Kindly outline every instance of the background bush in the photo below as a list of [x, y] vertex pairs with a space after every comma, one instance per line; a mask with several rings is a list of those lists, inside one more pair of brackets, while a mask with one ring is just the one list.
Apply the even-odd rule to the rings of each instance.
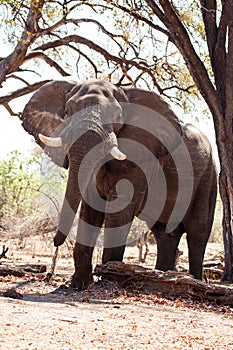
[[22, 217], [29, 214], [32, 210], [35, 202], [35, 198], [39, 193], [38, 191], [40, 182], [39, 171], [39, 164], [37, 156], [32, 156], [27, 160], [19, 151], [14, 151], [9, 154], [8, 159], [0, 161], [0, 223], [4, 220], [9, 219], [13, 219], [15, 216]]

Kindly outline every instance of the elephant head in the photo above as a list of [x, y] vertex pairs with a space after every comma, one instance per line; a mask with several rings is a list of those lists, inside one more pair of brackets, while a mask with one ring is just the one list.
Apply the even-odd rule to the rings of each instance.
[[[146, 116], [134, 116], [134, 110], [130, 106], [134, 104], [146, 107], [151, 110], [159, 113], [172, 124], [175, 129], [181, 134], [181, 127], [179, 121], [168, 105], [156, 93], [134, 88], [121, 89], [106, 81], [94, 81], [78, 84], [74, 82], [54, 81], [46, 84], [36, 92], [26, 106], [22, 115], [23, 125], [26, 130], [31, 133], [42, 147], [47, 146], [46, 151], [55, 163], [69, 168], [69, 174], [63, 206], [61, 211], [57, 234], [53, 242], [57, 247], [63, 243], [70, 230], [82, 196], [81, 188], [85, 190], [89, 183], [96, 165], [109, 153], [117, 161], [123, 161], [127, 164], [127, 150], [121, 151], [118, 146], [118, 137], [138, 139], [132, 121], [134, 117], [142, 118]], [[180, 139], [168, 134], [170, 151], [179, 145]], [[158, 139], [152, 146], [157, 148], [158, 152], [162, 156], [166, 154], [167, 150]], [[92, 158], [88, 157], [88, 162], [84, 162], [85, 157], [92, 150]], [[82, 179], [79, 178], [81, 163], [82, 165]], [[154, 119], [154, 126], [156, 129], [156, 119]], [[146, 141], [146, 133], [142, 142]]]

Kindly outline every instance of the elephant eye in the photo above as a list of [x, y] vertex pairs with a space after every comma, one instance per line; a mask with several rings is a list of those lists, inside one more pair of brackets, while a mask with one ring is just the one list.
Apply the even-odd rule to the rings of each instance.
[[104, 90], [103, 91], [104, 96], [108, 98], [109, 96], [110, 98], [110, 95], [108, 91]]
[[82, 87], [78, 94], [79, 96], [83, 96], [87, 94], [88, 90], [89, 89], [85, 86], [83, 87]]

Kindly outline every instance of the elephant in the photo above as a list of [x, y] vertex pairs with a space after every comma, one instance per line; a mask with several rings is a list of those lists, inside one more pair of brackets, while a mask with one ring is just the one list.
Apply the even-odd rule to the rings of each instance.
[[68, 169], [68, 177], [63, 205], [61, 209], [57, 231], [53, 241], [56, 248], [64, 242], [70, 231], [80, 203], [79, 221], [73, 255], [75, 270], [70, 284], [79, 291], [84, 289], [93, 283], [92, 262], [93, 250], [100, 231], [104, 225], [104, 244], [101, 262], [122, 261], [129, 231], [135, 216], [144, 221], [155, 235], [157, 243], [157, 259], [155, 268], [163, 271], [174, 270], [177, 249], [182, 235], [186, 232], [189, 258], [189, 272], [197, 279], [202, 279], [202, 268], [205, 250], [212, 226], [217, 192], [217, 173], [211, 145], [205, 135], [193, 125], [183, 123], [176, 115], [168, 103], [155, 92], [133, 87], [118, 87], [107, 81], [97, 80], [81, 82], [53, 80], [37, 90], [26, 105], [22, 114], [22, 124], [26, 131], [30, 133], [55, 163]]

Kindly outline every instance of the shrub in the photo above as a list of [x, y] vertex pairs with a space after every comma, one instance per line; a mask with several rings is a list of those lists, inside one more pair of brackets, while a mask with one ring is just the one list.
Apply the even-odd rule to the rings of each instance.
[[0, 163], [0, 221], [7, 218], [19, 217], [24, 216], [29, 214], [32, 208], [35, 196], [38, 194], [39, 182], [39, 164], [36, 160], [36, 156], [33, 156], [26, 160], [21, 153], [17, 151], [12, 151], [9, 155], [7, 160], [1, 160]]

